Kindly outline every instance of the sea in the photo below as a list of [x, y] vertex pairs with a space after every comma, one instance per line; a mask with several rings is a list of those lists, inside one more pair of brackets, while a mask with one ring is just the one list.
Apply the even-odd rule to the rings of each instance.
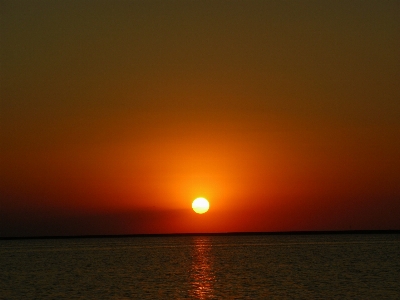
[[294, 234], [272, 235], [204, 235], [182, 236], [143, 236], [107, 238], [29, 239], [0, 240], [0, 299], [400, 299], [400, 234]]

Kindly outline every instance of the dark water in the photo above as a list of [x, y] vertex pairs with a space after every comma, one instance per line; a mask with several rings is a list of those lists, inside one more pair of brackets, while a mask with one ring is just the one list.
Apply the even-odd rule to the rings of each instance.
[[98, 239], [28, 240], [0, 240], [0, 299], [344, 299], [400, 299], [400, 235], [383, 234], [379, 235], [335, 235], [227, 236], [145, 237]]

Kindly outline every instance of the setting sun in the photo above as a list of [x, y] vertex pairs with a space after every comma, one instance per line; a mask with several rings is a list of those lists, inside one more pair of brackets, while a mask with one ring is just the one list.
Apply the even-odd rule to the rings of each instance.
[[202, 214], [208, 211], [209, 209], [209, 203], [207, 199], [201, 197], [196, 199], [192, 202], [192, 208], [196, 213], [201, 214]]

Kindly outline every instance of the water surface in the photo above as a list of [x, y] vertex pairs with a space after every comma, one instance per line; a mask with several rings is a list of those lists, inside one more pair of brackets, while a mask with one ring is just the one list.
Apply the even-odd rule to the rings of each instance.
[[296, 235], [202, 236], [183, 236], [112, 238], [21, 240], [0, 240], [0, 299], [198, 299], [314, 299], [318, 298], [341, 299], [380, 299], [400, 299], [400, 234], [367, 234], [362, 235]]

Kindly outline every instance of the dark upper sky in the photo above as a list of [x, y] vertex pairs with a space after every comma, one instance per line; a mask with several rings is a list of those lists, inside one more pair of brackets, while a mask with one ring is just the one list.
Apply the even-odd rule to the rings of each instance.
[[[400, 75], [400, 5], [398, 1], [168, 1], [0, 1], [1, 27], [1, 112], [0, 236], [18, 235], [179, 232], [202, 231], [244, 231], [344, 229], [400, 229]], [[203, 221], [188, 211], [191, 201], [199, 195], [210, 199], [211, 209]]]

